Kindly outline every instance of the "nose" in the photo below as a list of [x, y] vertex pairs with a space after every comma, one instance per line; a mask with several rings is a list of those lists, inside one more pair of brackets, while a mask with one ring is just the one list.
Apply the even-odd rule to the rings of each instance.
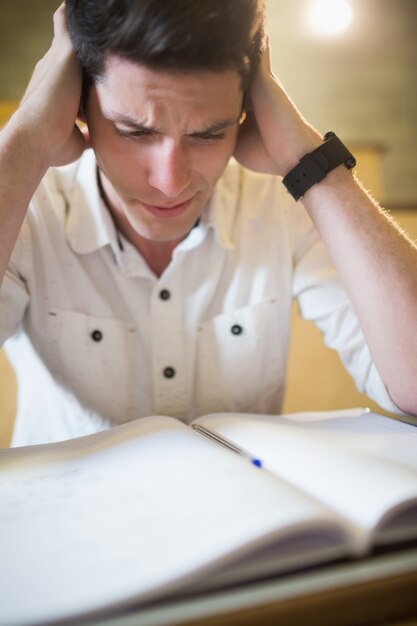
[[189, 157], [186, 147], [175, 141], [169, 138], [165, 138], [160, 144], [153, 156], [149, 171], [148, 180], [149, 184], [167, 197], [174, 198], [180, 197], [190, 184], [191, 178], [191, 166]]

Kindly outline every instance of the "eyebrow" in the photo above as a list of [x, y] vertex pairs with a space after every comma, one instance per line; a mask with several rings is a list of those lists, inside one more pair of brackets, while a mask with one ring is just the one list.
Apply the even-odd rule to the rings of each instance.
[[[161, 133], [161, 129], [143, 124], [136, 121], [127, 116], [122, 116], [109, 114], [105, 116], [107, 119], [115, 124], [123, 125], [130, 128], [131, 130], [138, 131]], [[240, 113], [238, 117], [232, 118], [226, 118], [207, 125], [204, 129], [188, 133], [191, 135], [199, 135], [209, 133], [214, 133], [232, 126], [239, 122], [241, 115]]]

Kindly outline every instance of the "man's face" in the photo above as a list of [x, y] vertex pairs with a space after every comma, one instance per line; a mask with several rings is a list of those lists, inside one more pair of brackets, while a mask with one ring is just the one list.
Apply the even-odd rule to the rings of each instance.
[[178, 241], [186, 235], [198, 219], [229, 159], [233, 153], [238, 130], [242, 103], [241, 79], [237, 71], [179, 73], [157, 70], [111, 55], [107, 60], [103, 78], [91, 87], [86, 110], [86, 118], [101, 174], [103, 188], [119, 228], [132, 239], [137, 236], [157, 242]]

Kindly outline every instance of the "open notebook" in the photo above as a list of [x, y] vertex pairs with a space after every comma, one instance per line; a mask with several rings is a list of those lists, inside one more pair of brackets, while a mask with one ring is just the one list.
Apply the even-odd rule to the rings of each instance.
[[[417, 539], [417, 427], [368, 412], [341, 411], [332, 413], [310, 413], [276, 416], [217, 414], [198, 418], [192, 428], [172, 418], [159, 416], [138, 420], [92, 435], [60, 443], [0, 450], [0, 625], [46, 624], [195, 590], [204, 590], [327, 562], [338, 557], [358, 557], [369, 553], [377, 545]], [[199, 426], [243, 449], [261, 465], [212, 441], [197, 430]]]

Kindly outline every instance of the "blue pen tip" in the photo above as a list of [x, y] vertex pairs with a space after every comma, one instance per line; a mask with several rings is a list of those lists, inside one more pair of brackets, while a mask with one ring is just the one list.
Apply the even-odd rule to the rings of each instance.
[[252, 459], [251, 463], [257, 467], [262, 467], [262, 461], [259, 459], [256, 458]]

